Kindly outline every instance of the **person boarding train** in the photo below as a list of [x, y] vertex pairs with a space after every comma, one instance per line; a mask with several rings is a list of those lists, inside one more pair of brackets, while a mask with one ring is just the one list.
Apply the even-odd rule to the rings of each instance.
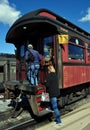
[[27, 73], [28, 77], [29, 82], [30, 80], [31, 85], [35, 85], [33, 86], [38, 85], [38, 74], [40, 66], [40, 62], [42, 58], [41, 57], [41, 56], [38, 51], [37, 51], [33, 49], [33, 45], [31, 43], [30, 45], [29, 43], [28, 48], [26, 52], [25, 57], [26, 61], [28, 61], [29, 56], [28, 58], [30, 51], [32, 53], [34, 57], [34, 61], [29, 61], [28, 64], [28, 75]]

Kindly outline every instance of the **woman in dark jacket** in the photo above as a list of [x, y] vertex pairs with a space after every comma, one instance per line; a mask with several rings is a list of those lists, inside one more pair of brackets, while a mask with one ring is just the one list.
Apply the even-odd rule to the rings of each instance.
[[49, 65], [48, 68], [48, 74], [46, 80], [46, 91], [49, 93], [50, 99], [51, 104], [55, 114], [56, 118], [56, 120], [55, 120], [57, 125], [61, 125], [60, 111], [59, 111], [57, 103], [57, 98], [60, 94], [59, 86], [58, 82], [58, 78], [55, 72], [55, 70], [53, 66], [54, 65]]

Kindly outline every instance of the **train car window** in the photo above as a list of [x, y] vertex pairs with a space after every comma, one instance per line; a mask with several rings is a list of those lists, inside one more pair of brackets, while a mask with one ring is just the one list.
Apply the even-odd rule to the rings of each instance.
[[87, 52], [88, 61], [90, 62], [90, 44], [86, 44]]
[[88, 45], [89, 50], [90, 49], [90, 45]]
[[68, 48], [69, 53], [68, 51], [69, 55], [69, 59], [82, 60], [84, 60], [84, 48], [78, 47], [80, 46], [76, 46], [74, 45], [69, 43]]
[[52, 56], [53, 48], [53, 37], [51, 36], [49, 37], [47, 37], [43, 39], [44, 49], [44, 56], [46, 61], [50, 60]]
[[25, 47], [26, 46], [22, 45], [20, 47], [20, 56], [21, 58], [24, 57], [25, 53]]
[[84, 46], [84, 42], [81, 40], [77, 38], [73, 37], [72, 37], [68, 40], [71, 42], [77, 45], [79, 45]]
[[83, 41], [75, 37], [70, 37], [68, 47], [68, 57], [69, 59], [78, 60], [82, 60], [83, 62], [84, 58], [84, 50], [85, 46]]
[[90, 49], [87, 50], [88, 56], [88, 61], [90, 61]]

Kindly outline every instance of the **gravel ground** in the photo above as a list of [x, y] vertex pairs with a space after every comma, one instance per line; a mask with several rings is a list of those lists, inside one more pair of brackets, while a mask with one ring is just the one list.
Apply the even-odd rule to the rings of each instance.
[[8, 107], [9, 102], [10, 104], [10, 99], [8, 99], [4, 101], [2, 100], [0, 100], [0, 113], [3, 112], [4, 112], [11, 109], [13, 107]]

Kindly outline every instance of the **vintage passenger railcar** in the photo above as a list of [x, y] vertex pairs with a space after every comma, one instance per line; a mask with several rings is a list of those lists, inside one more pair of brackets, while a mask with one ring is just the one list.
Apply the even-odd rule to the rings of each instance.
[[[11, 43], [15, 45], [16, 49], [17, 67], [16, 66], [17, 72], [16, 76], [17, 80], [17, 81], [13, 83], [12, 81], [8, 82], [8, 88], [12, 90], [13, 89], [15, 89], [15, 86], [18, 86], [18, 89], [21, 90], [26, 93], [27, 96], [30, 104], [31, 109], [31, 115], [39, 116], [45, 114], [44, 109], [40, 107], [40, 96], [43, 90], [43, 83], [45, 79], [47, 72], [46, 73], [47, 64], [43, 64], [42, 60], [39, 76], [40, 82], [36, 88], [37, 90], [35, 95], [31, 94], [33, 93], [29, 93], [30, 91], [30, 86], [27, 80], [26, 68], [26, 64], [24, 58], [25, 52], [29, 43], [32, 43], [35, 49], [39, 51], [39, 52], [45, 59], [45, 60], [49, 59], [52, 54], [53, 59], [53, 63], [55, 67], [58, 78], [59, 86], [61, 94], [60, 96], [60, 100], [59, 102], [60, 106], [65, 106], [65, 105], [74, 101], [82, 97], [87, 95], [90, 91], [90, 34], [79, 27], [73, 24], [67, 20], [61, 17], [49, 10], [45, 9], [40, 9], [31, 12], [24, 15], [15, 22], [11, 27], [8, 32], [6, 36], [6, 41], [7, 43]], [[23, 81], [24, 82], [19, 82], [19, 81]]]

